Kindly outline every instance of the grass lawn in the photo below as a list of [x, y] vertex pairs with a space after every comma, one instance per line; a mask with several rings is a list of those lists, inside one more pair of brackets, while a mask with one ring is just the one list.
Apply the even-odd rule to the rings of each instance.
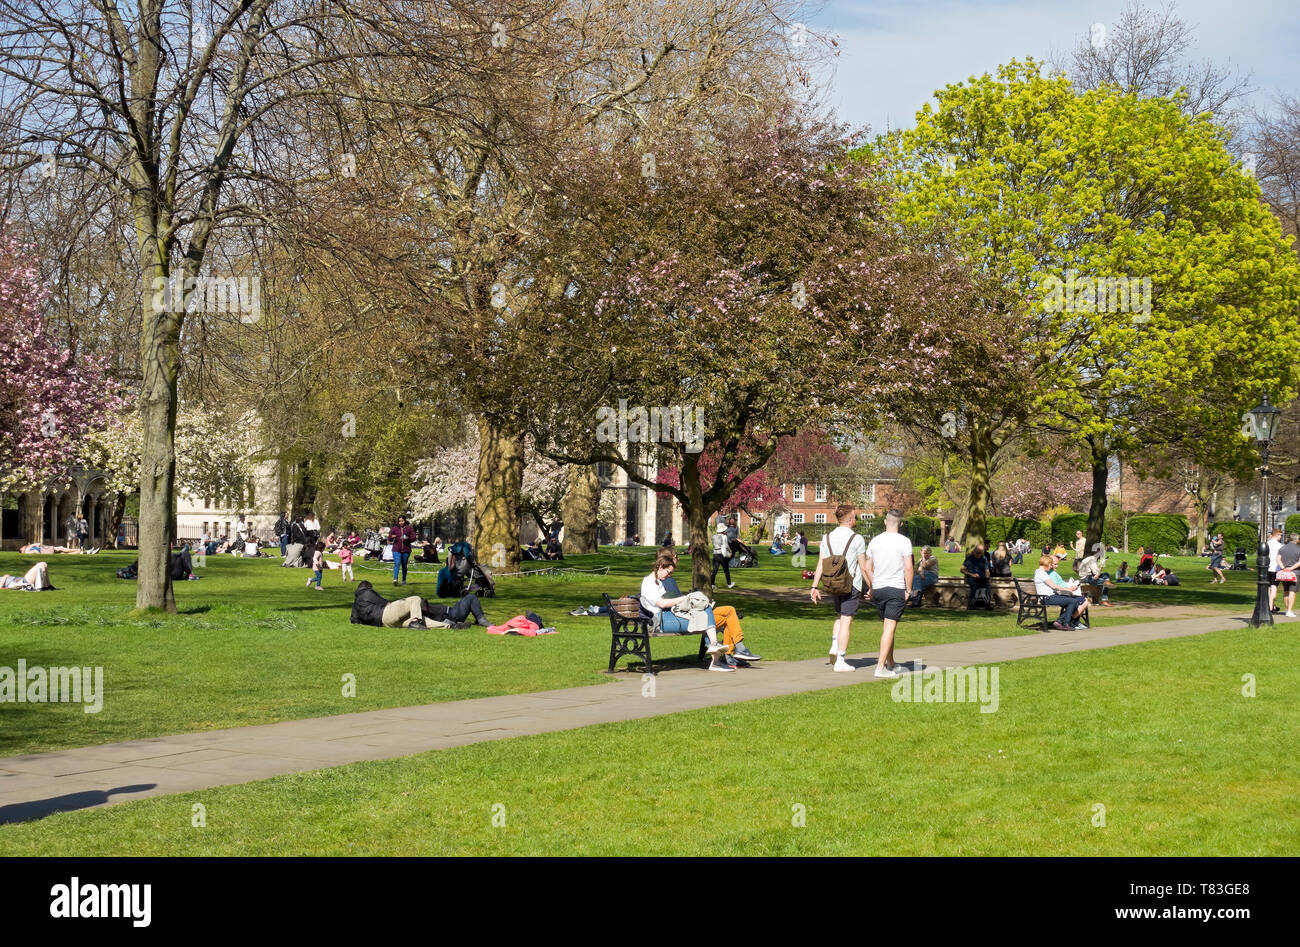
[[[1247, 629], [1006, 663], [999, 667], [999, 710], [983, 715], [976, 704], [895, 703], [888, 683], [874, 683], [477, 745], [58, 815], [33, 823], [0, 826], [0, 855], [339, 855], [513, 854], [1290, 855], [1300, 849], [1300, 766], [1294, 746], [1300, 723], [1300, 628], [1291, 625], [1258, 631]], [[191, 827], [193, 804], [206, 806], [206, 828]], [[1254, 674], [1257, 697], [1242, 694], [1242, 675]]]
[[[275, 561], [209, 556], [200, 581], [179, 584], [179, 616], [131, 620], [136, 584], [114, 578], [115, 569], [133, 559], [132, 553], [48, 557], [56, 592], [0, 592], [0, 666], [15, 667], [21, 657], [30, 666], [103, 666], [106, 691], [102, 713], [86, 715], [78, 705], [0, 703], [0, 756], [390, 707], [602, 683], [610, 649], [608, 619], [568, 617], [574, 607], [598, 603], [601, 590], [620, 595], [635, 590], [649, 568], [654, 550], [609, 550], [595, 556], [571, 557], [565, 564], [581, 567], [610, 566], [609, 576], [503, 578], [498, 598], [485, 601], [489, 618], [498, 622], [531, 608], [560, 629], [558, 635], [536, 639], [486, 636], [481, 629], [439, 632], [373, 628], [349, 624], [352, 587], [341, 584], [337, 572], [326, 574], [324, 593], [304, 589], [308, 570], [284, 570]], [[787, 556], [774, 559], [763, 550], [759, 566], [733, 574], [742, 589], [720, 591], [719, 600], [742, 608], [750, 645], [768, 660], [806, 659], [825, 652], [831, 609], [809, 604], [805, 591], [789, 601], [780, 590], [808, 587]], [[1179, 588], [1122, 587], [1116, 598], [1142, 605], [1161, 603], [1214, 610], [1248, 611], [1253, 600], [1253, 575], [1231, 572], [1229, 585], [1210, 587], [1203, 560], [1186, 560], [1188, 584]], [[908, 613], [897, 642], [904, 647], [1019, 634], [1010, 615], [922, 609]], [[1096, 625], [1137, 621], [1149, 616], [1138, 606], [1101, 613]], [[852, 650], [868, 652], [878, 645], [878, 626], [860, 624]], [[356, 569], [385, 595], [396, 598], [389, 571]], [[407, 593], [434, 597], [434, 574], [412, 574]], [[3, 552], [0, 572], [24, 572], [34, 558]], [[694, 642], [666, 643], [662, 654], [694, 655]], [[953, 575], [961, 557], [940, 554], [942, 575]], [[342, 675], [356, 675], [356, 698], [342, 697]]]

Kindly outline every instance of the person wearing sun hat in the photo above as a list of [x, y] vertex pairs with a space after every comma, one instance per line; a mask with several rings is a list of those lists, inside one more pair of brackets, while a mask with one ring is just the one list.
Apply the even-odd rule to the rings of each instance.
[[734, 583], [731, 579], [729, 565], [731, 550], [727, 535], [727, 525], [719, 518], [713, 541], [712, 571], [710, 581], [710, 585], [716, 585], [716, 579], [719, 568], [723, 570], [728, 588], [734, 588]]

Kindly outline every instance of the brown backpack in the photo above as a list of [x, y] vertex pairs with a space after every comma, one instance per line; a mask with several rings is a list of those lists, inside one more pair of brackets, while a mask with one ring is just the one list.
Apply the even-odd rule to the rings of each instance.
[[845, 554], [853, 540], [852, 536], [841, 554], [837, 555], [829, 545], [829, 532], [822, 540], [827, 544], [830, 554], [826, 559], [822, 569], [822, 586], [824, 591], [829, 594], [839, 596], [846, 596], [852, 594], [854, 588], [853, 579], [848, 567], [848, 562]]

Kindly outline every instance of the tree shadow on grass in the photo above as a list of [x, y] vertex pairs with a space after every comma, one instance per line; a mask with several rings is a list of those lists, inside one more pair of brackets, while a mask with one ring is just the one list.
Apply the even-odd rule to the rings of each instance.
[[154, 788], [158, 784], [137, 784], [118, 787], [108, 790], [85, 790], [48, 798], [0, 806], [0, 825], [31, 821], [43, 818], [56, 813], [90, 808], [108, 803], [112, 795], [138, 793]]

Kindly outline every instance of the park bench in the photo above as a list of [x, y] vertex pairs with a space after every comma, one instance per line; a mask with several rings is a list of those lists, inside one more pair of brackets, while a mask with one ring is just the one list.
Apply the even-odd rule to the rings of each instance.
[[[1022, 626], [1027, 618], [1042, 631], [1046, 631], [1054, 619], [1049, 618], [1045, 597], [1037, 594], [1032, 580], [1016, 578], [1012, 580], [1015, 585], [1018, 601], [1017, 625]], [[1100, 600], [1101, 590], [1100, 586], [1084, 583], [1079, 591], [1090, 600], [1091, 604], [1097, 604]], [[1090, 622], [1086, 616], [1082, 628], [1090, 628]]]
[[631, 595], [612, 600], [607, 593], [601, 593], [608, 607], [612, 636], [608, 671], [613, 672], [619, 658], [626, 655], [643, 659], [648, 673], [656, 674], [651, 651], [651, 638], [699, 635], [700, 640], [698, 659], [705, 658], [707, 646], [707, 635], [702, 632], [667, 632], [655, 630], [653, 626], [653, 617], [642, 609], [639, 595]]

